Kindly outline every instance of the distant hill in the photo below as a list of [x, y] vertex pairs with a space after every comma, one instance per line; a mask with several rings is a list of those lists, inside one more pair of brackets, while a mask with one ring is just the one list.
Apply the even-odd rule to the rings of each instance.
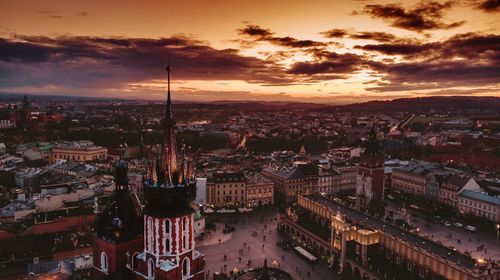
[[417, 112], [423, 110], [434, 110], [444, 112], [462, 110], [496, 110], [500, 111], [500, 97], [481, 97], [459, 96], [447, 96], [445, 97], [431, 97], [409, 98], [404, 98], [387, 101], [372, 101], [339, 106], [331, 106], [328, 108], [323, 108], [319, 110], [330, 110], [334, 109], [342, 111], [367, 111], [371, 112], [384, 111], [400, 111]]
[[[461, 110], [500, 110], [500, 97], [482, 97], [460, 96], [445, 96], [441, 97], [404, 98], [382, 101], [373, 101], [343, 105], [325, 104], [301, 102], [289, 101], [252, 101], [248, 100], [236, 101], [222, 101], [202, 102], [173, 100], [175, 103], [184, 106], [194, 108], [227, 109], [249, 111], [301, 110], [328, 112], [335, 111], [355, 111], [376, 112], [399, 111], [416, 112], [429, 109], [443, 112]], [[58, 96], [38, 94], [29, 94], [28, 98], [33, 101], [37, 102], [64, 101], [77, 101], [77, 100], [98, 102], [115, 101], [132, 105], [138, 102], [160, 105], [163, 101], [152, 101], [133, 99], [126, 99], [101, 97], [70, 96], [72, 95]], [[0, 101], [7, 102], [16, 101], [20, 101], [23, 95], [3, 92], [0, 92]]]

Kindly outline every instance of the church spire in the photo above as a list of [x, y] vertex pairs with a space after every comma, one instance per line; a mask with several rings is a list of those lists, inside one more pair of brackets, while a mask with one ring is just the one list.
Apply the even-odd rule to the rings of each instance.
[[166, 106], [164, 127], [163, 136], [163, 140], [161, 154], [161, 161], [160, 168], [166, 178], [165, 182], [171, 182], [172, 178], [171, 177], [178, 168], [177, 161], [177, 149], [176, 142], [175, 121], [173, 118], [173, 114], [171, 98], [170, 83], [170, 73], [172, 69], [170, 65], [170, 60], [168, 57], [168, 62], [166, 67], [168, 83], [167, 92], [167, 99]]
[[168, 83], [167, 100], [166, 109], [166, 113], [165, 118], [167, 122], [173, 120], [171, 104], [171, 100], [170, 83], [170, 73], [172, 69], [170, 65], [170, 60], [168, 56], [167, 61], [167, 67], [166, 67]]

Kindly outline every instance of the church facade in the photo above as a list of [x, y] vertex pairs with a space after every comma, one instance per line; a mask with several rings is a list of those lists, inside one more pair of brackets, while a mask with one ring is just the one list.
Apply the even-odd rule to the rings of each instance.
[[121, 160], [116, 164], [115, 171], [116, 192], [114, 201], [108, 206], [104, 212], [99, 214], [94, 230], [94, 265], [99, 277], [109, 279], [166, 279], [181, 280], [186, 279], [199, 280], [204, 279], [205, 260], [203, 255], [195, 249], [194, 222], [195, 211], [192, 205], [196, 195], [196, 183], [194, 177], [190, 175], [188, 163], [185, 156], [177, 159], [175, 123], [173, 118], [170, 91], [170, 66], [168, 66], [168, 92], [165, 116], [163, 139], [160, 155], [155, 158], [148, 158], [148, 167], [143, 184], [144, 206], [140, 213], [136, 213], [129, 194], [126, 179], [126, 162]]

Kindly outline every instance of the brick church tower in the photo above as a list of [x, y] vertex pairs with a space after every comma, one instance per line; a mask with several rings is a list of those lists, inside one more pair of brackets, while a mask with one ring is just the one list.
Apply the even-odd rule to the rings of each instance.
[[361, 155], [360, 162], [358, 166], [356, 182], [356, 205], [357, 209], [366, 209], [372, 199], [383, 200], [384, 196], [384, 154], [377, 140], [374, 127], [372, 126], [364, 153]]
[[173, 121], [170, 94], [170, 66], [168, 66], [168, 93], [164, 126], [164, 140], [162, 145], [161, 156], [155, 160], [151, 159], [144, 183], [144, 196], [146, 205], [144, 211], [144, 230], [143, 251], [131, 260], [131, 267], [137, 279], [168, 279], [177, 280], [188, 279], [199, 280], [204, 279], [204, 269], [205, 263], [204, 256], [199, 252], [195, 250], [194, 221], [194, 210], [191, 205], [196, 195], [196, 182], [189, 174], [185, 157], [178, 161], [175, 146], [175, 121]]
[[107, 206], [104, 211], [98, 214], [94, 222], [93, 237], [93, 261], [96, 271], [94, 279], [133, 279], [133, 275], [128, 268], [128, 265], [132, 256], [142, 251], [143, 241], [142, 233], [143, 221], [140, 211], [135, 208], [132, 199], [136, 199], [129, 194], [127, 174], [128, 170], [127, 164], [123, 159], [116, 162], [114, 169], [115, 177], [115, 197]]

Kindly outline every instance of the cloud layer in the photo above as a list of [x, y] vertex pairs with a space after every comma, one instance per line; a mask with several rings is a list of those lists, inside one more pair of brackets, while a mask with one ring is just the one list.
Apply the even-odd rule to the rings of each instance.
[[455, 5], [455, 2], [449, 1], [442, 3], [434, 1], [422, 1], [412, 8], [406, 9], [399, 4], [388, 4], [384, 5], [378, 4], [373, 4], [365, 5], [363, 12], [375, 18], [379, 18], [389, 22], [392, 26], [419, 32], [438, 29], [449, 29], [458, 27], [464, 24], [465, 21], [446, 22], [443, 20], [445, 12], [450, 9]]
[[[284, 33], [259, 25], [246, 22], [240, 28], [234, 29], [227, 48], [218, 48], [194, 35], [181, 34], [158, 38], [114, 36], [88, 36], [56, 35], [31, 36], [13, 33], [0, 33], [0, 91], [19, 91], [23, 88], [53, 92], [75, 92], [92, 95], [125, 92], [140, 93], [144, 92], [162, 96], [166, 59], [169, 54], [174, 68], [173, 77], [176, 82], [196, 85], [182, 85], [177, 88], [183, 97], [207, 99], [218, 94], [225, 99], [250, 98], [269, 94], [270, 100], [291, 98], [288, 89], [300, 93], [330, 95], [360, 95], [394, 96], [412, 93], [438, 95], [455, 92], [466, 94], [479, 92], [500, 94], [500, 36], [495, 29], [471, 32], [459, 27], [467, 25], [466, 21], [448, 18], [450, 11], [467, 8], [477, 13], [490, 15], [499, 11], [499, 0], [470, 0], [469, 2], [441, 1], [424, 1], [409, 5], [396, 3], [378, 4], [369, 1], [356, 3], [355, 19], [377, 22], [377, 28], [368, 24], [363, 28], [328, 26], [323, 30]], [[66, 22], [73, 17], [83, 22], [97, 16], [94, 11], [74, 10], [71, 15], [52, 10], [36, 12], [37, 17], [46, 17], [52, 22]], [[337, 84], [348, 88], [336, 91]], [[447, 37], [444, 32], [451, 32]]]

